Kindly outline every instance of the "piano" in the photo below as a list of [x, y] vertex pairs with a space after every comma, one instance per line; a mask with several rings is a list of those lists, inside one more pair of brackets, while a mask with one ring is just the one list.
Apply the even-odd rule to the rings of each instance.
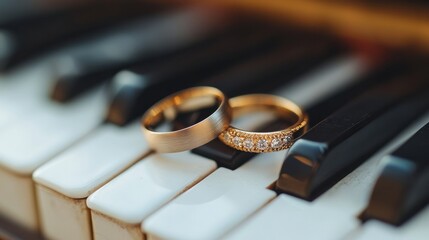
[[[171, 239], [196, 240], [285, 239], [368, 240], [376, 239], [429, 240], [429, 151], [429, 65], [428, 5], [423, 1], [362, 1], [240, 1], [140, 1], [70, 1], [0, 0], [0, 239], [66, 239], [99, 240], [128, 239], [149, 240]], [[241, 152], [224, 145], [217, 139], [190, 151], [166, 154], [154, 153], [146, 143], [140, 129], [140, 117], [152, 105], [167, 95], [192, 86], [215, 86], [229, 97], [250, 93], [269, 93], [288, 98], [304, 108], [310, 119], [309, 130], [299, 138], [289, 150], [258, 154]], [[233, 125], [257, 131], [280, 126], [271, 116], [257, 114], [235, 120]], [[211, 109], [179, 116], [173, 127], [191, 123]]]

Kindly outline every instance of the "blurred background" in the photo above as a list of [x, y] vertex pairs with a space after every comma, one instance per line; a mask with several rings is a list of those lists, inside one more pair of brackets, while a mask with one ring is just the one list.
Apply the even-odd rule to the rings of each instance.
[[[52, 230], [39, 212], [33, 190], [26, 191], [24, 187], [8, 187], [18, 182], [18, 176], [26, 179], [29, 189], [33, 189], [32, 172], [99, 129], [109, 126], [115, 129], [112, 140], [133, 134], [139, 129], [139, 118], [149, 107], [162, 98], [181, 89], [201, 85], [218, 87], [230, 97], [250, 93], [272, 93], [289, 98], [302, 106], [310, 116], [311, 128], [351, 101], [365, 94], [371, 95], [373, 103], [384, 103], [390, 95], [395, 101], [392, 106], [416, 96], [422, 97], [422, 104], [411, 108], [414, 112], [402, 121], [410, 122], [417, 115], [425, 112], [429, 87], [428, 75], [429, 39], [429, 2], [421, 0], [403, 1], [277, 0], [181, 0], [0, 0], [0, 128], [0, 227], [25, 235], [27, 231], [48, 234]], [[238, 153], [215, 142], [206, 148], [199, 148], [193, 152], [214, 160], [218, 166], [235, 169], [253, 156], [246, 153]], [[130, 159], [126, 167], [116, 169], [106, 179], [111, 179], [132, 164]], [[188, 125], [202, 116], [181, 116]], [[372, 108], [371, 103], [363, 107]]]

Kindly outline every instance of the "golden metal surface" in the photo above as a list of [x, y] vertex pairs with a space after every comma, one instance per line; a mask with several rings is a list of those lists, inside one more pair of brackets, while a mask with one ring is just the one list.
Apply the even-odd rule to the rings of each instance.
[[[189, 150], [205, 144], [214, 139], [229, 126], [231, 119], [231, 109], [228, 100], [220, 90], [212, 87], [193, 87], [173, 94], [165, 98], [150, 108], [143, 116], [141, 121], [143, 133], [147, 140], [150, 147], [157, 152], [177, 152]], [[192, 105], [199, 105], [208, 103], [207, 98], [214, 99], [219, 106], [211, 115], [199, 122], [188, 127], [174, 131], [163, 132], [153, 130], [152, 128], [164, 121], [170, 121], [174, 120], [177, 114], [190, 109]]]
[[299, 106], [288, 100], [277, 96], [264, 94], [251, 94], [237, 97], [230, 99], [230, 104], [234, 114], [238, 111], [243, 111], [247, 109], [261, 108], [265, 108], [271, 111], [275, 111], [278, 116], [288, 122], [294, 122], [290, 127], [278, 131], [266, 132], [255, 132], [247, 131], [230, 126], [225, 131], [220, 134], [219, 139], [227, 145], [241, 151], [261, 153], [262, 152], [270, 152], [283, 150], [288, 148], [292, 145], [294, 137], [301, 135], [306, 130], [308, 119]]

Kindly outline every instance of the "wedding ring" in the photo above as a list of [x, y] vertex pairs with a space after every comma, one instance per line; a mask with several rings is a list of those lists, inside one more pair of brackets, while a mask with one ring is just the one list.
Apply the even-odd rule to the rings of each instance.
[[283, 130], [268, 132], [255, 132], [247, 131], [230, 126], [225, 131], [220, 134], [219, 139], [225, 144], [240, 151], [260, 153], [263, 152], [270, 152], [283, 150], [289, 148], [293, 143], [294, 139], [301, 135], [307, 130], [308, 118], [301, 108], [292, 102], [286, 99], [272, 95], [262, 94], [252, 94], [231, 98], [229, 101], [235, 118], [236, 113], [241, 111], [255, 109], [267, 109], [276, 113], [276, 115], [288, 122], [290, 126]]
[[[218, 89], [211, 87], [194, 87], [178, 92], [167, 97], [157, 103], [153, 106], [143, 115], [141, 123], [143, 132], [150, 147], [157, 152], [177, 152], [189, 150], [198, 147], [207, 143], [214, 139], [229, 126], [231, 119], [231, 109], [227, 97]], [[215, 111], [206, 118], [190, 126], [174, 131], [155, 131], [154, 129], [166, 121], [171, 122], [176, 118], [179, 113], [190, 111], [194, 111], [200, 108], [205, 107], [210, 104], [211, 107], [214, 103], [218, 106]]]

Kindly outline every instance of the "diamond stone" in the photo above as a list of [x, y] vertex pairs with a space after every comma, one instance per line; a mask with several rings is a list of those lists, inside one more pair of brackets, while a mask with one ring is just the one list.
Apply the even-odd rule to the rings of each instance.
[[241, 146], [241, 143], [242, 139], [241, 138], [236, 136], [236, 137], [233, 138], [232, 141], [235, 145], [240, 146]]
[[231, 136], [228, 132], [224, 134], [224, 139], [226, 142], [230, 142], [231, 140]]
[[268, 142], [264, 139], [260, 139], [257, 143], [257, 148], [260, 150], [265, 150], [268, 146]]
[[287, 144], [288, 145], [292, 143], [293, 139], [294, 138], [290, 135], [286, 135], [283, 139], [284, 144]]
[[247, 139], [243, 142], [243, 146], [248, 149], [251, 149], [253, 146], [254, 145], [251, 139]]
[[271, 147], [274, 148], [280, 148], [283, 144], [283, 142], [279, 139], [273, 139], [271, 142]]

